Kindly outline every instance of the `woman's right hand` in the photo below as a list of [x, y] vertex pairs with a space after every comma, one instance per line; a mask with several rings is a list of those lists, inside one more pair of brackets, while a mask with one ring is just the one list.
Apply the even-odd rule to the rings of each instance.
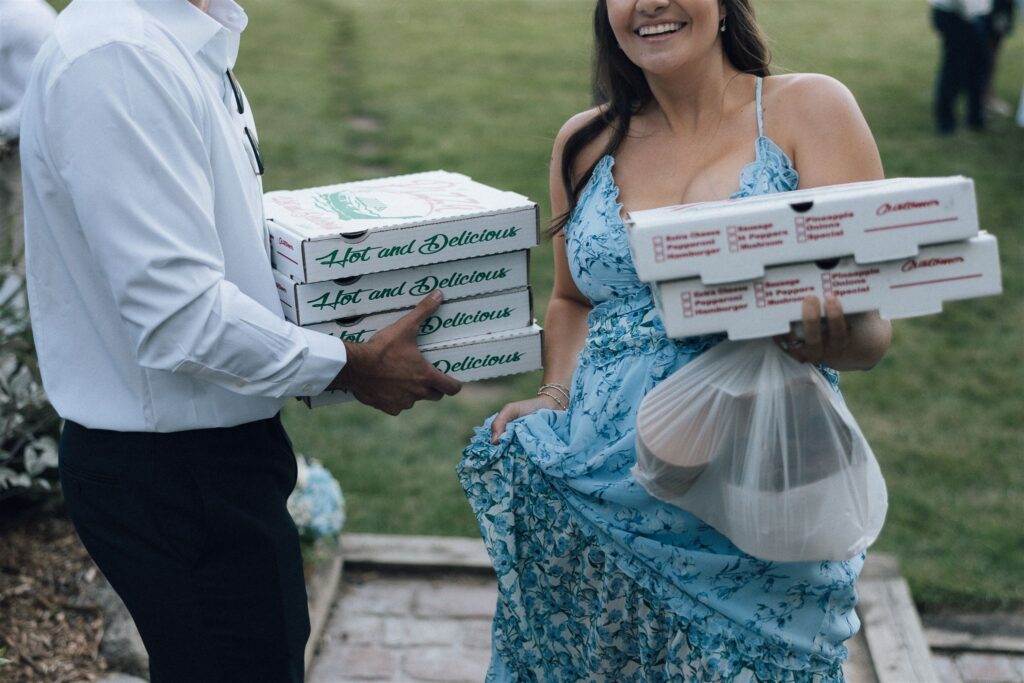
[[544, 395], [539, 395], [532, 398], [506, 404], [496, 415], [491, 425], [492, 444], [497, 444], [507, 425], [511, 421], [528, 415], [542, 409], [548, 409], [561, 410], [562, 408], [552, 397]]

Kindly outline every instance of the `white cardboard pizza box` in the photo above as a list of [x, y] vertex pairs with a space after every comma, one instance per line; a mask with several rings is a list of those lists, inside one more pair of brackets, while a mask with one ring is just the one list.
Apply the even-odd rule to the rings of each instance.
[[973, 182], [968, 178], [957, 176], [934, 178], [903, 178], [830, 186], [739, 199], [666, 207], [629, 213], [626, 219], [630, 246], [639, 280], [649, 282], [700, 277], [705, 284], [736, 282], [762, 277], [767, 266], [852, 256], [857, 263], [866, 264], [917, 256], [920, 246], [967, 239], [978, 233], [978, 218]]
[[[542, 343], [543, 331], [538, 325], [534, 324], [529, 327], [422, 346], [421, 350], [425, 358], [443, 372], [463, 382], [470, 382], [532, 371], [542, 368]], [[347, 391], [327, 391], [315, 396], [302, 398], [308, 407], [312, 408], [349, 402], [356, 399]]]
[[655, 283], [651, 287], [668, 336], [675, 338], [724, 332], [733, 340], [766, 337], [788, 332], [791, 322], [801, 320], [803, 299], [808, 296], [836, 295], [847, 313], [878, 310], [883, 318], [896, 319], [939, 313], [945, 301], [975, 298], [1002, 293], [997, 240], [993, 235], [983, 232], [970, 240], [923, 247], [916, 257], [866, 265], [857, 263], [850, 257], [828, 263], [812, 262], [768, 268], [762, 279], [723, 285], [706, 285], [699, 278]]
[[442, 290], [447, 301], [476, 295], [526, 287], [529, 281], [529, 251], [519, 251], [426, 265], [399, 270], [372, 273], [339, 280], [311, 283], [298, 283], [279, 271], [274, 272], [279, 297], [286, 320], [303, 326], [345, 318], [415, 306], [423, 297], [437, 289]]
[[462, 174], [436, 171], [296, 190], [268, 192], [263, 198], [271, 245], [273, 267], [300, 283], [316, 282], [490, 254], [528, 249], [538, 244], [539, 212], [537, 205], [524, 196], [486, 186]]
[[[532, 295], [530, 288], [523, 288], [446, 301], [420, 325], [418, 340], [420, 346], [491, 333], [508, 331], [528, 327], [533, 322]], [[381, 329], [396, 322], [413, 309], [408, 308], [307, 325], [310, 329], [334, 336], [349, 342], [360, 343], [368, 341]]]

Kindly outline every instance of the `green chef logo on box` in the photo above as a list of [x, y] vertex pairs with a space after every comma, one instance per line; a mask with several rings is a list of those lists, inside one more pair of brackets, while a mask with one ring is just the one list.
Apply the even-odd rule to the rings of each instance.
[[375, 197], [365, 196], [361, 197], [351, 192], [343, 191], [338, 192], [317, 194], [314, 200], [316, 207], [326, 212], [334, 212], [342, 221], [368, 219], [406, 220], [421, 217], [426, 214], [402, 215], [385, 215], [389, 205]]

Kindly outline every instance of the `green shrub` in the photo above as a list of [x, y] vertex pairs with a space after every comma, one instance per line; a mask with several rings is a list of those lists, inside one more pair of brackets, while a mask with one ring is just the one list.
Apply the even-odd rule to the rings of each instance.
[[48, 402], [42, 387], [34, 352], [34, 346], [24, 301], [24, 287], [20, 277], [15, 273], [4, 274], [0, 271], [0, 339], [0, 500], [15, 497], [41, 497], [56, 489], [57, 441], [60, 420]]

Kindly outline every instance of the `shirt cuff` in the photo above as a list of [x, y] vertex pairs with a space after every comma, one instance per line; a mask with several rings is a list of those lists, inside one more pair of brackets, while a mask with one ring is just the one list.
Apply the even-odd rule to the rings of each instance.
[[308, 351], [300, 370], [295, 376], [293, 386], [297, 386], [300, 396], [314, 396], [323, 392], [340, 371], [347, 361], [347, 352], [343, 342], [335, 337], [299, 327], [308, 345]]

